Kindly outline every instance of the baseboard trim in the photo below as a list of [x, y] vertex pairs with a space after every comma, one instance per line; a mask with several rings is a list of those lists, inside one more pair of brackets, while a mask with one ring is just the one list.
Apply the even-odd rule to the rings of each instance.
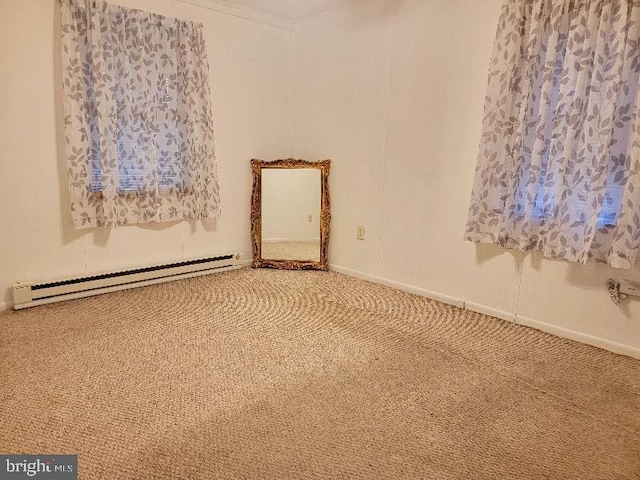
[[489, 307], [484, 305], [466, 301], [464, 303], [464, 308], [468, 310], [483, 314], [501, 319], [512, 323], [516, 322], [516, 315], [512, 313], [505, 311]]
[[560, 337], [576, 341], [580, 343], [586, 344], [619, 354], [635, 358], [640, 359], [640, 348], [637, 348], [619, 343], [561, 327], [518, 315], [515, 315], [515, 321], [517, 324], [529, 327]]
[[630, 346], [580, 332], [568, 329], [483, 305], [467, 301], [402, 283], [375, 276], [330, 263], [330, 270], [350, 276], [422, 296], [445, 303], [521, 325], [527, 327], [533, 328], [558, 337], [564, 338], [606, 350], [618, 354], [640, 359], [640, 348]]
[[350, 276], [393, 288], [410, 293], [418, 295], [462, 308], [464, 308], [465, 304], [463, 300], [403, 283], [368, 274], [355, 270], [333, 264], [330, 264], [330, 270]]
[[9, 302], [0, 302], [0, 311], [2, 311], [9, 310], [13, 308], [13, 302]]

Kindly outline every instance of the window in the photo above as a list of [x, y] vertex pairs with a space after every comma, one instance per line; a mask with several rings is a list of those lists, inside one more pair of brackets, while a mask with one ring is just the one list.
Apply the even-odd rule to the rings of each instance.
[[549, 0], [505, 0], [499, 22], [489, 74], [481, 143], [465, 235], [466, 240], [525, 250], [537, 250], [550, 257], [581, 263], [594, 259], [607, 262], [614, 267], [630, 268], [635, 262], [640, 246], [640, 117], [639, 113], [640, 49], [637, 26], [640, 21], [640, 4], [635, 2], [576, 0], [561, 2]]
[[72, 217], [75, 227], [106, 226], [216, 217], [219, 212], [219, 196], [214, 151], [208, 63], [201, 25], [113, 5], [100, 1], [62, 0], [62, 37], [65, 128]]

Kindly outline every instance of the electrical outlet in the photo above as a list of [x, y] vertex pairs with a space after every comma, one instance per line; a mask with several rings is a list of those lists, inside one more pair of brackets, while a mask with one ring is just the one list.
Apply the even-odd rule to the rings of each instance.
[[313, 221], [312, 218], [312, 214], [308, 214], [307, 218], [307, 222], [311, 223]]
[[356, 235], [357, 240], [361, 240], [364, 241], [365, 239], [365, 227], [363, 226], [358, 226], [357, 229], [357, 237]]

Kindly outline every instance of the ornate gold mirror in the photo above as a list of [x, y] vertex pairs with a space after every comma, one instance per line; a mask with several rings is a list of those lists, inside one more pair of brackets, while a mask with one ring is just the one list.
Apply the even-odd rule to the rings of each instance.
[[327, 252], [328, 248], [330, 216], [330, 201], [328, 183], [330, 160], [314, 162], [292, 159], [269, 161], [253, 159], [251, 163], [253, 175], [252, 207], [251, 212], [253, 252], [253, 268], [261, 268], [328, 270]]

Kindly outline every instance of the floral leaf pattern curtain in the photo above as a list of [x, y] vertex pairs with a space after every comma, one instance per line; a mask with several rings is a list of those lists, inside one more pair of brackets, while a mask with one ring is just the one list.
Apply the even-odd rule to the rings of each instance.
[[615, 267], [630, 268], [635, 264], [640, 246], [640, 51], [640, 0], [504, 0], [490, 65], [480, 149], [464, 239], [523, 250], [538, 250], [546, 256], [584, 264], [590, 259], [606, 262]]
[[65, 139], [72, 220], [76, 228], [210, 218], [219, 215], [219, 189], [214, 149], [213, 126], [210, 98], [209, 70], [202, 25], [117, 6], [96, 0], [60, 0]]

